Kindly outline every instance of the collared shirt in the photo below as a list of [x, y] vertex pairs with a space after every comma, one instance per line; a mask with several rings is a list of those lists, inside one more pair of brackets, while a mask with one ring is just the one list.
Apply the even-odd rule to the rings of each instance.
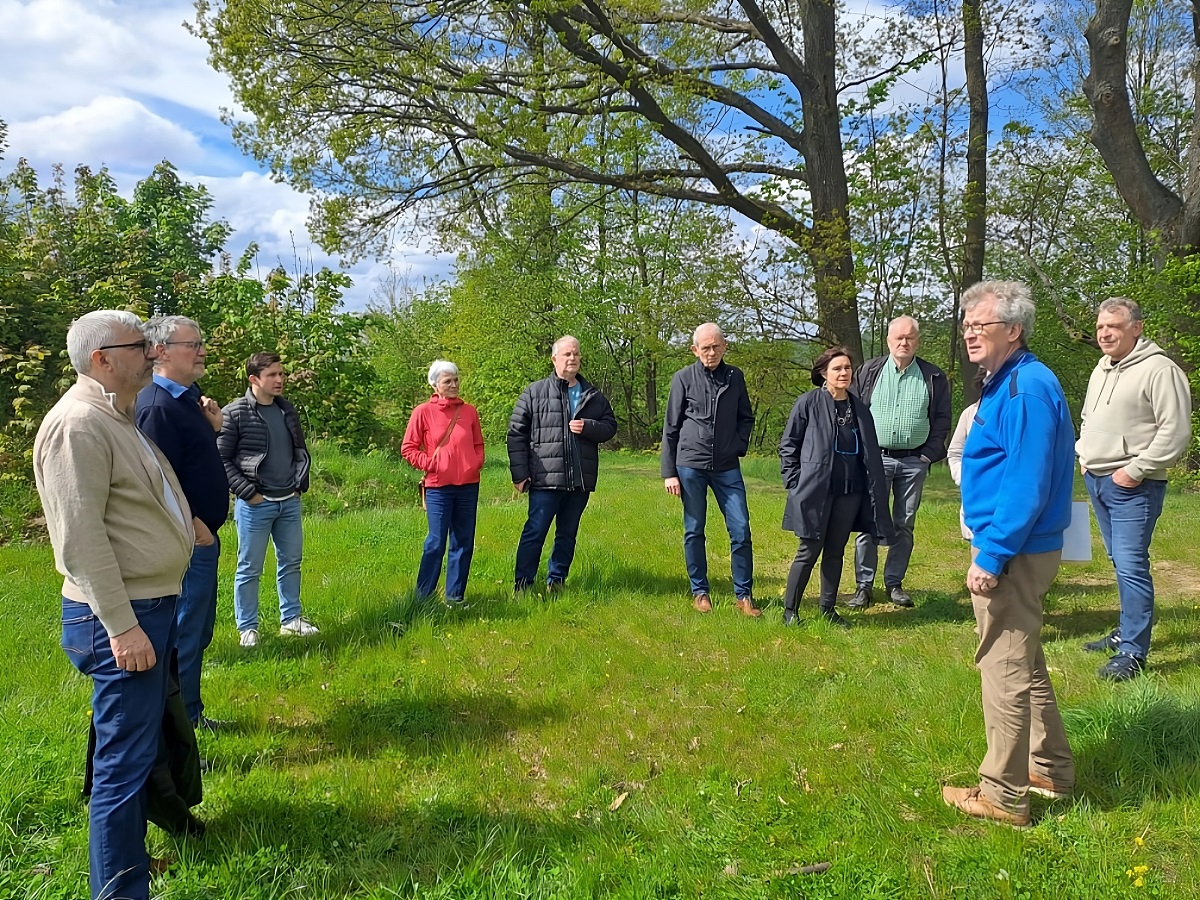
[[[194, 388], [194, 386], [186, 386], [178, 383], [162, 375], [155, 373], [152, 377], [153, 382], [161, 387], [165, 390], [175, 399], [179, 399], [181, 396]], [[199, 389], [196, 389], [197, 394]]]
[[892, 450], [916, 450], [928, 440], [931, 425], [929, 411], [930, 395], [922, 373], [914, 358], [902, 371], [890, 356], [883, 366], [871, 398], [871, 411], [875, 422], [880, 447]]

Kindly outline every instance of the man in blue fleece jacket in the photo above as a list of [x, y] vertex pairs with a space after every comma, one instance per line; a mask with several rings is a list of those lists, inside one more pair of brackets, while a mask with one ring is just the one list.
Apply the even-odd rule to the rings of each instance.
[[983, 706], [988, 752], [979, 768], [980, 784], [970, 788], [943, 787], [944, 800], [969, 815], [1022, 827], [1030, 825], [1028, 793], [1057, 798], [1069, 795], [1076, 779], [1073, 760], [1047, 669], [1040, 638], [1043, 598], [1056, 575], [1070, 515], [1074, 465], [1074, 432], [1066, 400], [1056, 376], [1027, 349], [1036, 310], [1027, 286], [1016, 282], [986, 281], [969, 288], [962, 296], [964, 342], [970, 359], [988, 373], [962, 459], [964, 521], [973, 534], [972, 561], [967, 577], [980, 639], [975, 661], [981, 673]]

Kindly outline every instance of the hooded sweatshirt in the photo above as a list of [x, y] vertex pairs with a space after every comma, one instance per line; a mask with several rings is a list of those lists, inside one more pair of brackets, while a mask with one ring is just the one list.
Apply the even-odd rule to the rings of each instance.
[[[415, 407], [409, 421], [402, 443], [402, 456], [415, 468], [425, 473], [425, 486], [431, 488], [477, 484], [480, 480], [480, 473], [484, 463], [484, 443], [477, 411], [474, 406], [465, 403], [459, 398], [447, 399], [435, 395], [428, 401]], [[449, 430], [456, 408], [459, 412], [458, 418], [446, 444], [438, 451], [438, 446]]]
[[1175, 464], [1189, 447], [1191, 436], [1191, 394], [1186, 374], [1153, 342], [1141, 337], [1129, 355], [1116, 363], [1106, 355], [1102, 356], [1090, 378], [1082, 413], [1080, 437], [1076, 444], [1076, 452], [1083, 467], [1094, 475], [1108, 475], [1121, 468], [1134, 480], [1166, 480], [1168, 468]]

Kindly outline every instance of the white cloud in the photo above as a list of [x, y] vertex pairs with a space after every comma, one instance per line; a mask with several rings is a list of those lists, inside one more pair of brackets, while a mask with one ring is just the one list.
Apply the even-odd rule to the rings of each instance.
[[81, 161], [96, 169], [103, 165], [148, 171], [165, 158], [181, 166], [198, 162], [203, 153], [196, 136], [173, 122], [151, 112], [139, 102], [125, 97], [99, 96], [83, 106], [72, 107], [62, 112], [27, 121], [17, 121], [10, 125], [10, 148], [13, 156], [24, 156], [40, 168], [59, 162], [70, 168]]

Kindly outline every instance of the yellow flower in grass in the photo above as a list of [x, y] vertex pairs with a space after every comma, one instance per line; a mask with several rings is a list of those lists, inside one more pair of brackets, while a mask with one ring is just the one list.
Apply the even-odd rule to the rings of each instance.
[[1143, 837], [1139, 835], [1133, 839], [1134, 845], [1140, 848], [1144, 846], [1145, 842]]
[[1139, 888], [1144, 886], [1144, 880], [1142, 877], [1138, 877], [1133, 882], [1134, 886], [1139, 887]]

